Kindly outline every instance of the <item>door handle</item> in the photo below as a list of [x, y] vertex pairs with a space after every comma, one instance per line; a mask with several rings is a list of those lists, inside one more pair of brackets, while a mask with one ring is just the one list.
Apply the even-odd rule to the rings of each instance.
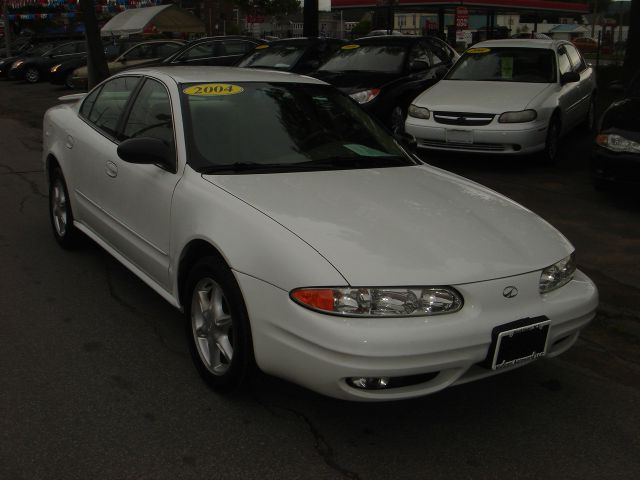
[[74, 145], [74, 140], [72, 136], [68, 134], [65, 145], [67, 149], [72, 149]]
[[117, 177], [118, 171], [117, 165], [114, 163], [110, 161], [108, 161], [105, 166], [105, 173], [109, 176], [113, 178]]

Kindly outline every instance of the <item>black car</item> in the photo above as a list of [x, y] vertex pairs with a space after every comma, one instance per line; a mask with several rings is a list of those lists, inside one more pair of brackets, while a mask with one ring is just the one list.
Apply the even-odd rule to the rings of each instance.
[[237, 67], [262, 68], [279, 70], [302, 74], [307, 74], [315, 70], [333, 55], [345, 43], [340, 39], [310, 37], [308, 38], [295, 38], [272, 41], [268, 44], [258, 46], [238, 63]]
[[[85, 55], [81, 57], [76, 57], [72, 59], [57, 63], [50, 68], [49, 77], [50, 84], [59, 85], [63, 85], [70, 89], [75, 87], [73, 80], [73, 73], [75, 69], [87, 65], [87, 59]], [[105, 57], [108, 62], [113, 60], [130, 48], [140, 42], [140, 40], [126, 40], [128, 41], [106, 42], [104, 46]]]
[[614, 184], [640, 184], [640, 72], [638, 72], [628, 87], [623, 100], [612, 103], [601, 117], [594, 147], [592, 151], [592, 159], [591, 168], [595, 186], [604, 189], [610, 187]]
[[412, 100], [419, 94], [442, 78], [459, 56], [452, 48], [442, 41], [434, 37], [388, 36], [376, 36], [357, 39], [351, 43], [343, 46], [324, 64], [310, 75], [332, 84], [349, 95], [363, 107], [395, 131], [402, 131], [408, 108]]
[[264, 41], [242, 36], [218, 36], [216, 37], [207, 37], [188, 43], [178, 51], [161, 61], [161, 65], [200, 65], [229, 66], [234, 65], [247, 53], [255, 48], [256, 46], [264, 43]]
[[64, 61], [76, 58], [86, 57], [86, 41], [74, 41], [57, 46], [38, 55], [34, 55], [23, 57], [13, 63], [8, 73], [9, 79], [20, 80], [25, 80], [30, 83], [36, 83], [44, 79], [49, 77], [51, 67]]
[[8, 57], [0, 58], [0, 78], [4, 77], [8, 77], [8, 73], [14, 63], [19, 60], [22, 60], [27, 57], [38, 56], [50, 50], [57, 45], [54, 43], [44, 43], [42, 44], [34, 45], [22, 52]]

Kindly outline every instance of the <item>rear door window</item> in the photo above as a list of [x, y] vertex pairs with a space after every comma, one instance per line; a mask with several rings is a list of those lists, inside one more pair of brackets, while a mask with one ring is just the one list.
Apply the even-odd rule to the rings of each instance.
[[125, 76], [116, 78], [105, 83], [99, 93], [88, 116], [88, 122], [110, 137], [115, 137], [118, 125], [124, 111], [127, 103], [132, 93], [139, 81], [139, 77], [129, 76]]

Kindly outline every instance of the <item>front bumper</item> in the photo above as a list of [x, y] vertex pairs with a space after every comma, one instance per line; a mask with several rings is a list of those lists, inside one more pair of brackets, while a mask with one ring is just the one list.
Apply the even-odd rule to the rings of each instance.
[[[458, 313], [428, 317], [390, 318], [355, 318], [331, 316], [311, 311], [294, 303], [285, 291], [254, 278], [236, 272], [251, 320], [255, 357], [258, 365], [264, 372], [286, 379], [322, 394], [341, 399], [363, 401], [380, 401], [406, 399], [433, 393], [449, 386], [478, 379], [517, 367], [493, 371], [480, 366], [487, 356], [493, 328], [522, 318], [546, 315], [551, 321], [547, 356], [552, 357], [568, 349], [576, 340], [580, 331], [594, 318], [598, 300], [597, 287], [579, 270], [571, 282], [557, 290], [544, 295], [538, 293], [539, 271], [504, 279], [455, 286], [464, 297], [465, 305]], [[346, 380], [352, 377], [403, 377], [418, 376], [423, 379], [416, 383], [396, 388], [377, 390], [363, 390], [350, 386]], [[507, 286], [516, 286], [520, 293], [515, 299], [503, 298], [502, 291]]]
[[640, 154], [628, 153], [617, 153], [595, 145], [593, 151], [591, 161], [591, 171], [594, 178], [601, 181], [624, 184], [640, 184]]
[[[489, 124], [485, 126], [470, 126], [446, 125], [435, 122], [432, 118], [428, 120], [407, 117], [405, 128], [406, 132], [416, 138], [418, 148], [449, 151], [483, 153], [510, 154], [529, 154], [544, 150], [548, 125], [540, 121], [523, 124], [500, 124], [495, 119]], [[451, 132], [456, 133], [460, 138], [460, 133], [465, 132], [468, 138], [463, 142], [451, 138]]]

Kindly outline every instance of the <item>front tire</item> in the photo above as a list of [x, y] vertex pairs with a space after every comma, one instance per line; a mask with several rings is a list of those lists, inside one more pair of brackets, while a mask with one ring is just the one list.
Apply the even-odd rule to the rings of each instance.
[[73, 89], [75, 88], [73, 80], [73, 71], [71, 71], [65, 76], [65, 80], [64, 83], [65, 87], [69, 89]]
[[549, 165], [555, 164], [557, 160], [558, 150], [560, 135], [560, 123], [557, 115], [553, 115], [549, 123], [545, 144], [545, 147], [541, 154], [541, 159], [544, 164]]
[[56, 167], [51, 174], [49, 192], [49, 209], [50, 219], [56, 241], [65, 249], [72, 249], [78, 246], [80, 242], [81, 234], [73, 224], [74, 219], [67, 188], [63, 175], [59, 167]]
[[222, 259], [213, 256], [200, 259], [192, 269], [187, 278], [184, 301], [186, 317], [186, 327], [190, 353], [200, 375], [209, 386], [216, 391], [224, 393], [234, 390], [243, 385], [254, 368], [253, 349], [250, 325], [246, 308], [240, 289], [232, 272]]
[[26, 69], [25, 74], [25, 80], [30, 83], [35, 83], [39, 82], [40, 78], [40, 73], [38, 69], [34, 67], [30, 67]]

